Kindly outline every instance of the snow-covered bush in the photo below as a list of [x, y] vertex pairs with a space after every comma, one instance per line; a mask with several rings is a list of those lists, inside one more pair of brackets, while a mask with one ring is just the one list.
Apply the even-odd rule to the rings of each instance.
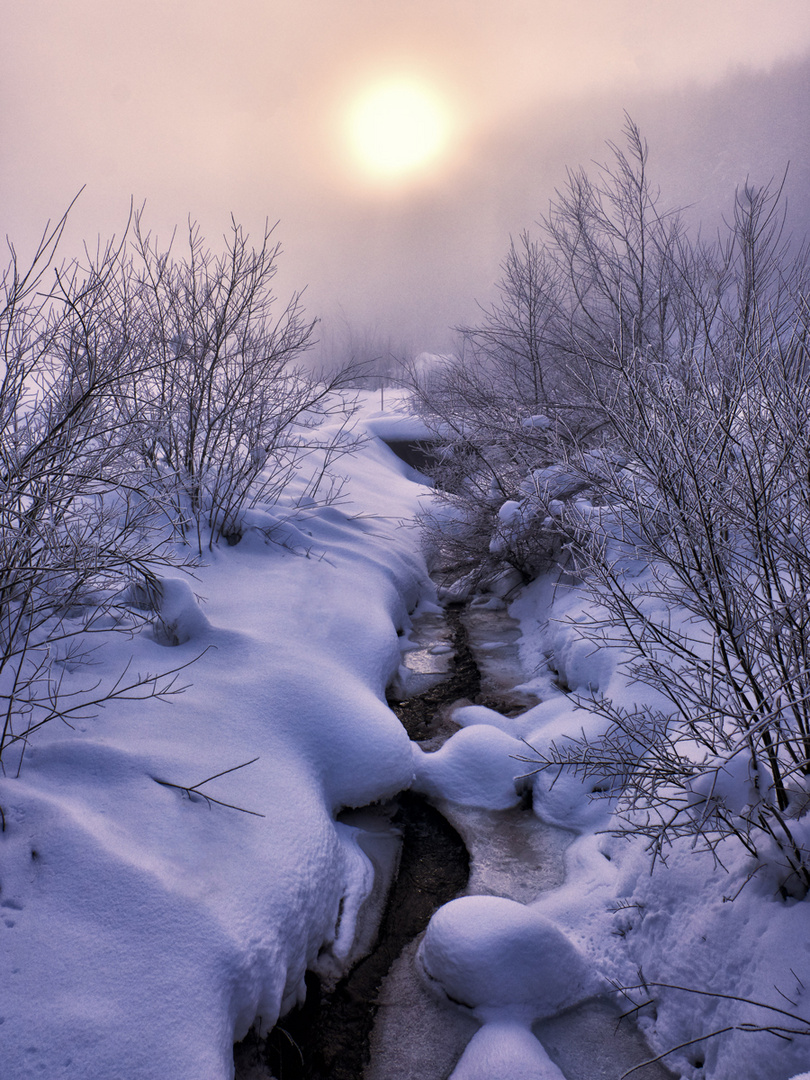
[[316, 432], [324, 416], [346, 405], [335, 392], [352, 379], [346, 368], [324, 377], [303, 366], [300, 360], [312, 343], [315, 321], [306, 318], [299, 293], [280, 309], [272, 288], [280, 247], [267, 227], [258, 247], [251, 247], [243, 229], [233, 220], [221, 256], [208, 249], [197, 225], [190, 222], [186, 254], [176, 257], [171, 245], [163, 251], [154, 238], [142, 231], [140, 215], [135, 214], [135, 260], [126, 267], [125, 284], [132, 293], [132, 309], [141, 348], [148, 352], [150, 376], [140, 373], [122, 385], [117, 406], [125, 423], [133, 428], [142, 461], [167, 500], [176, 532], [185, 539], [192, 533], [201, 552], [203, 530], [210, 530], [210, 542], [240, 534], [240, 512], [258, 500], [273, 501], [300, 468], [302, 461], [320, 440], [327, 454], [345, 450], [345, 440]]
[[[678, 211], [665, 211], [649, 178], [647, 145], [628, 119], [625, 149], [611, 145], [612, 161], [593, 176], [574, 170], [541, 225], [541, 241], [512, 243], [501, 283], [501, 298], [465, 336], [466, 353], [421, 382], [423, 409], [450, 437], [447, 455], [456, 468], [448, 496], [477, 537], [478, 562], [489, 575], [500, 560], [530, 577], [556, 563], [591, 590], [594, 617], [577, 628], [596, 647], [620, 645], [631, 678], [625, 699], [613, 702], [596, 691], [580, 703], [603, 715], [605, 733], [545, 750], [544, 764], [612, 780], [602, 792], [617, 798], [625, 829], [644, 834], [658, 857], [672, 838], [686, 833], [716, 850], [719, 839], [732, 835], [758, 860], [775, 867], [781, 888], [799, 894], [810, 888], [810, 514], [810, 476], [807, 255], [785, 240], [781, 190], [746, 185], [737, 192], [725, 234], [712, 241], [691, 238]], [[646, 685], [632, 705], [632, 683]]]
[[781, 885], [802, 894], [810, 887], [810, 684], [810, 442], [805, 421], [810, 409], [810, 381], [791, 347], [719, 369], [706, 366], [674, 395], [672, 379], [648, 363], [625, 374], [637, 401], [633, 414], [616, 414], [611, 426], [634, 459], [598, 477], [582, 454], [580, 472], [605, 505], [589, 510], [574, 504], [564, 512], [578, 572], [593, 595], [595, 617], [577, 629], [596, 646], [620, 646], [633, 682], [653, 689], [657, 704], [630, 705], [596, 696], [586, 703], [609, 721], [604, 737], [577, 740], [555, 747], [546, 760], [593, 776], [614, 775], [620, 788], [618, 807], [628, 829], [648, 836], [653, 852], [661, 856], [675, 835], [692, 835], [714, 848], [721, 837], [734, 836], [757, 860], [782, 866]]
[[29, 735], [53, 719], [77, 720], [110, 698], [161, 696], [177, 689], [171, 677], [123, 674], [109, 684], [85, 673], [93, 655], [92, 634], [131, 630], [150, 615], [137, 612], [127, 600], [134, 587], [153, 594], [161, 568], [182, 563], [161, 536], [160, 511], [134, 465], [133, 449], [114, 409], [119, 380], [143, 375], [142, 354], [130, 335], [124, 295], [120, 291], [122, 248], [111, 243], [82, 267], [77, 263], [56, 270], [54, 287], [45, 293], [45, 281], [65, 220], [46, 233], [28, 269], [20, 268], [15, 253], [3, 277], [0, 304], [0, 687], [2, 769], [18, 768]]
[[[781, 888], [802, 895], [810, 888], [810, 686], [810, 444], [806, 421], [810, 408], [805, 258], [791, 256], [781, 237], [779, 193], [747, 187], [736, 195], [734, 220], [726, 245], [705, 254], [692, 305], [701, 325], [688, 353], [668, 349], [625, 353], [617, 346], [603, 355], [584, 356], [591, 390], [603, 412], [609, 453], [569, 452], [567, 466], [591, 496], [566, 503], [561, 513], [575, 570], [592, 592], [598, 616], [578, 628], [595, 646], [620, 645], [633, 682], [650, 688], [656, 696], [632, 705], [595, 696], [588, 704], [608, 720], [605, 736], [555, 747], [548, 761], [595, 776], [615, 776], [624, 827], [648, 837], [653, 854], [662, 856], [673, 837], [686, 834], [716, 850], [720, 838], [734, 836], [758, 862], [776, 867]], [[720, 283], [711, 295], [699, 288], [711, 264]], [[681, 264], [685, 281], [692, 262]]]
[[[560, 465], [574, 452], [616, 444], [611, 422], [615, 414], [633, 414], [635, 383], [627, 374], [649, 364], [672, 376], [671, 394], [693, 378], [693, 360], [757, 357], [774, 337], [785, 341], [801, 312], [806, 259], [791, 253], [781, 235], [783, 221], [780, 193], [747, 185], [737, 194], [726, 232], [713, 241], [690, 236], [680, 211], [665, 207], [649, 173], [647, 144], [628, 117], [623, 147], [610, 143], [611, 159], [593, 174], [573, 169], [540, 224], [538, 239], [526, 233], [511, 243], [497, 287], [498, 297], [475, 327], [462, 327], [459, 353], [426, 370], [412, 368], [410, 382], [422, 414], [445, 445], [444, 457], [433, 471], [442, 498], [458, 508], [457, 517], [469, 523], [461, 555], [486, 565], [485, 577], [499, 559], [530, 578], [547, 565], [560, 537], [559, 516], [529, 507], [521, 487], [541, 470]], [[530, 528], [502, 529], [496, 515], [506, 501], [522, 502], [523, 519], [530, 508]]]

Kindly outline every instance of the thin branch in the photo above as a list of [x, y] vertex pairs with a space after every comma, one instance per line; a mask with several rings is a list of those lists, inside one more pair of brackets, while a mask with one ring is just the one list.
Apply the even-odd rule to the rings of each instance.
[[213, 803], [224, 807], [231, 808], [250, 815], [264, 818], [266, 815], [218, 800], [199, 790], [201, 786], [216, 778], [226, 775], [248, 766], [259, 760], [258, 756], [251, 760], [212, 775], [212, 776], [191, 786], [181, 785], [152, 776], [154, 781], [162, 786], [173, 788], [185, 793], [191, 801], [192, 794], [198, 795], [204, 799], [209, 806]]

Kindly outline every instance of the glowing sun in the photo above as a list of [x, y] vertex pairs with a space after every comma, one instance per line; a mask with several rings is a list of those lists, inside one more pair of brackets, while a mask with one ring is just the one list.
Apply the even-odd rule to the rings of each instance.
[[397, 179], [422, 171], [434, 162], [446, 147], [449, 133], [449, 116], [446, 108], [438, 96], [427, 87], [415, 81], [403, 79], [374, 85], [356, 99], [348, 113], [348, 136], [355, 159], [367, 173], [382, 178]]

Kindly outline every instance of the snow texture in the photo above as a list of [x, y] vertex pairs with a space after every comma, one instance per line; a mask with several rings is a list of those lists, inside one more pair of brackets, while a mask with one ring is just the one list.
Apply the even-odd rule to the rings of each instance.
[[413, 744], [415, 778], [414, 790], [432, 797], [448, 799], [461, 805], [504, 810], [520, 802], [520, 787], [515, 778], [524, 770], [515, 757], [526, 749], [517, 739], [493, 726], [478, 724], [458, 730], [438, 751], [426, 753], [417, 744]]
[[451, 1000], [475, 1011], [483, 1019], [495, 1011], [506, 1010], [528, 1022], [554, 1015], [603, 989], [601, 981], [570, 940], [548, 919], [531, 907], [506, 898], [493, 896], [465, 896], [445, 904], [432, 917], [419, 951], [419, 959], [426, 977]]
[[565, 1080], [563, 1073], [551, 1061], [540, 1043], [526, 1026], [513, 1019], [492, 1021], [483, 1025], [470, 1041], [452, 1074], [451, 1080], [490, 1080], [494, 1077], [520, 1078], [520, 1080]]
[[413, 517], [424, 490], [383, 444], [373, 437], [344, 465], [352, 480], [341, 504], [297, 513], [279, 506], [248, 514], [238, 546], [215, 548], [194, 580], [165, 580], [154, 628], [131, 639], [112, 634], [98, 654], [94, 677], [114, 675], [129, 661], [133, 670], [160, 671], [200, 658], [182, 674], [189, 688], [170, 705], [156, 701], [118, 702], [71, 730], [56, 723], [33, 738], [19, 775], [0, 779], [7, 828], [0, 838], [0, 1058], [4, 1080], [65, 1076], [81, 1080], [229, 1080], [233, 1071], [232, 1045], [255, 1023], [264, 1031], [302, 997], [307, 966], [334, 976], [351, 950], [357, 914], [371, 887], [372, 866], [358, 845], [356, 831], [335, 821], [338, 810], [388, 798], [412, 782], [410, 741], [384, 701], [385, 687], [401, 660], [397, 634], [428, 583], [415, 529], [398, 529], [399, 519]]
[[[574, 584], [540, 577], [509, 608], [522, 626], [521, 661], [541, 704], [514, 719], [476, 705], [456, 710], [460, 730], [435, 754], [411, 746], [383, 696], [402, 663], [401, 641], [416, 603], [435, 600], [412, 521], [429, 494], [379, 437], [411, 438], [421, 430], [411, 419], [361, 415], [357, 427], [369, 437], [341, 466], [347, 482], [339, 504], [295, 506], [308, 478], [284, 505], [256, 507], [243, 516], [240, 544], [215, 548], [195, 579], [167, 579], [152, 628], [131, 638], [112, 633], [96, 657], [94, 677], [113, 678], [125, 667], [153, 673], [197, 661], [181, 674], [189, 688], [170, 705], [155, 700], [113, 703], [95, 718], [43, 728], [31, 741], [19, 774], [0, 778], [5, 830], [0, 836], [0, 1049], [3, 1080], [202, 1080], [231, 1080], [233, 1043], [254, 1024], [264, 1032], [303, 996], [307, 967], [335, 980], [347, 964], [374, 873], [356, 828], [337, 821], [339, 810], [384, 800], [410, 785], [434, 798], [490, 809], [515, 807], [530, 783], [535, 815], [579, 833], [566, 852], [566, 882], [526, 905], [496, 897], [462, 897], [435, 913], [420, 949], [420, 964], [432, 986], [483, 1022], [455, 1068], [452, 1080], [560, 1079], [528, 1024], [609, 988], [646, 982], [636, 1000], [656, 999], [639, 1021], [657, 1053], [696, 1039], [666, 1061], [690, 1080], [810, 1080], [810, 1039], [734, 1030], [703, 1040], [712, 1031], [775, 1020], [764, 1005], [810, 1016], [810, 902], [780, 899], [770, 874], [733, 845], [720, 846], [721, 865], [679, 840], [652, 872], [642, 843], [610, 836], [612, 804], [599, 782], [532, 772], [530, 747], [599, 732], [600, 720], [565, 693], [604, 693], [632, 707], [648, 691], [627, 681], [618, 647], [594, 649], [576, 629], [594, 616], [592, 601]], [[717, 776], [724, 798], [740, 796], [752, 778], [732, 767]], [[531, 481], [559, 493], [569, 491], [569, 477], [548, 470]], [[508, 506], [502, 520], [518, 522], [518, 509]]]
[[[690, 837], [675, 841], [652, 871], [643, 840], [611, 837], [613, 802], [605, 796], [609, 783], [550, 771], [538, 772], [533, 779], [534, 812], [545, 821], [577, 830], [579, 837], [566, 851], [566, 882], [538, 898], [533, 907], [555, 923], [608, 979], [628, 988], [644, 982], [634, 999], [655, 998], [655, 1014], [640, 1013], [639, 1023], [657, 1053], [693, 1040], [700, 1040], [665, 1059], [669, 1067], [690, 1080], [789, 1080], [810, 1065], [810, 1035], [796, 1035], [789, 1042], [765, 1032], [730, 1031], [708, 1038], [703, 1037], [732, 1025], [782, 1023], [810, 1033], [810, 1024], [792, 1022], [772, 1009], [783, 1009], [799, 1017], [810, 1017], [810, 906], [807, 901], [782, 900], [771, 872], [730, 839], [719, 846], [717, 859], [694, 850]], [[525, 685], [546, 699], [521, 717], [515, 732], [540, 751], [585, 734], [593, 739], [607, 722], [576, 704], [560, 688], [583, 694], [602, 693], [631, 708], [639, 703], [660, 704], [653, 691], [632, 681], [621, 668], [621, 646], [596, 648], [580, 636], [577, 628], [594, 615], [591, 598], [576, 586], [538, 578], [511, 607], [509, 612], [521, 622], [523, 667], [536, 675]], [[732, 803], [742, 805], [752, 778], [734, 759], [717, 777], [715, 790]], [[646, 571], [636, 568], [641, 583]]]

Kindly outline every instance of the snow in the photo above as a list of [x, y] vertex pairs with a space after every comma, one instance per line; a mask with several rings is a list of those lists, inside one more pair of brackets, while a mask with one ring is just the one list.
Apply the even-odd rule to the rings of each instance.
[[521, 426], [525, 429], [530, 430], [534, 429], [543, 431], [551, 429], [553, 426], [552, 421], [545, 415], [538, 414], [526, 418], [521, 421]]
[[479, 724], [485, 724], [499, 729], [509, 734], [514, 734], [515, 724], [514, 720], [503, 716], [495, 710], [481, 705], [463, 705], [452, 710], [452, 718], [455, 723], [463, 727]]
[[386, 411], [380, 411], [369, 415], [365, 420], [367, 430], [385, 443], [407, 441], [433, 441], [436, 437], [434, 432], [418, 417], [407, 413], [394, 413]]
[[565, 1080], [563, 1073], [553, 1064], [540, 1043], [526, 1026], [513, 1019], [488, 1022], [473, 1036], [452, 1074], [451, 1080], [490, 1080], [496, 1076], [520, 1077], [520, 1080]]
[[[465, 805], [496, 806], [499, 791], [506, 800], [511, 784], [531, 784], [534, 813], [543, 821], [578, 833], [565, 854], [566, 882], [530, 900], [515, 918], [507, 900], [473, 897], [453, 902], [434, 915], [420, 952], [427, 978], [451, 1000], [471, 1006], [484, 1024], [468, 1046], [451, 1080], [497, 1075], [496, 1060], [503, 1075], [561, 1076], [527, 1026], [527, 1015], [542, 1012], [545, 970], [585, 970], [604, 987], [625, 987], [634, 1002], [655, 1001], [639, 1011], [638, 1022], [656, 1054], [683, 1047], [666, 1055], [666, 1064], [687, 1080], [782, 1080], [807, 1075], [810, 1048], [810, 932], [808, 901], [781, 897], [774, 867], [751, 858], [733, 838], [719, 843], [715, 853], [696, 850], [691, 837], [676, 839], [653, 867], [643, 837], [615, 837], [610, 776], [587, 778], [554, 770], [532, 771], [532, 754], [583, 736], [597, 738], [608, 721], [582, 704], [592, 695], [604, 695], [628, 707], [661, 705], [657, 692], [630, 679], [618, 635], [598, 647], [579, 630], [605, 616], [586, 589], [554, 572], [524, 588], [508, 609], [521, 622], [523, 668], [532, 674], [522, 688], [544, 699], [519, 717], [508, 717], [482, 706], [462, 706], [452, 713], [461, 729], [434, 755], [415, 751], [417, 786], [433, 796]], [[722, 762], [705, 761], [703, 775], [693, 782], [696, 799], [722, 799], [729, 809], [745, 807], [754, 780], [742, 755]], [[649, 573], [635, 550], [622, 542], [620, 553], [630, 587], [644, 588]], [[808, 821], [801, 817], [791, 823], [795, 834], [807, 845]], [[770, 1025], [794, 1030], [788, 1040], [760, 1029]], [[576, 963], [556, 959], [551, 941], [577, 958]], [[515, 504], [505, 504], [501, 521], [517, 520]], [[539, 947], [538, 927], [552, 928], [548, 942]], [[631, 1006], [623, 993], [607, 995], [624, 1009]], [[673, 626], [687, 616], [671, 612]]]
[[152, 636], [161, 644], [173, 646], [185, 644], [195, 638], [200, 638], [209, 632], [210, 625], [195, 596], [188, 581], [184, 579], [164, 578], [161, 582], [161, 594], [158, 609], [158, 619], [150, 631]]
[[602, 982], [573, 944], [554, 924], [533, 908], [503, 897], [491, 896], [465, 896], [447, 903], [433, 915], [419, 951], [419, 961], [427, 977], [451, 1000], [475, 1010], [481, 1019], [507, 1011], [529, 1022], [554, 1015], [603, 989]]
[[18, 775], [0, 779], [7, 831], [1, 836], [0, 1042], [4, 1078], [53, 1077], [215, 1080], [233, 1076], [232, 1044], [255, 1022], [265, 1031], [303, 995], [305, 969], [339, 973], [352, 946], [356, 916], [371, 888], [371, 863], [358, 845], [356, 830], [335, 821], [340, 808], [366, 805], [410, 786], [413, 770], [409, 740], [384, 701], [384, 688], [401, 661], [397, 635], [427, 583], [416, 531], [397, 527], [401, 517], [413, 518], [423, 492], [385, 446], [373, 438], [342, 464], [351, 474], [350, 493], [336, 506], [312, 509], [272, 531], [260, 513], [246, 519], [247, 534], [238, 546], [216, 548], [193, 580], [166, 580], [156, 629], [129, 639], [113, 633], [96, 656], [98, 676], [114, 674], [129, 660], [133, 671], [175, 668], [203, 655], [180, 675], [189, 689], [170, 701], [116, 702], [72, 731], [58, 724], [37, 732]]
[[[800, 1017], [810, 1014], [810, 902], [780, 898], [771, 872], [728, 841], [717, 849], [723, 865], [679, 839], [652, 871], [642, 841], [611, 836], [612, 803], [599, 780], [532, 771], [532, 751], [600, 730], [605, 720], [575, 704], [564, 690], [607, 694], [629, 705], [652, 692], [627, 681], [618, 647], [595, 649], [577, 630], [599, 613], [578, 585], [540, 577], [509, 605], [523, 632], [520, 657], [540, 704], [513, 718], [476, 704], [455, 710], [459, 730], [435, 753], [411, 744], [383, 697], [409, 649], [410, 612], [435, 602], [413, 521], [428, 493], [382, 440], [418, 437], [419, 423], [403, 413], [375, 413], [371, 394], [357, 423], [368, 439], [339, 465], [347, 480], [334, 506], [297, 505], [294, 487], [287, 502], [246, 512], [239, 545], [215, 547], [193, 578], [171, 577], [163, 583], [159, 621], [131, 638], [111, 632], [95, 657], [97, 677], [177, 668], [186, 692], [165, 701], [113, 702], [94, 719], [42, 728], [32, 740], [19, 772], [0, 779], [6, 827], [0, 838], [0, 1057], [4, 1080], [65, 1077], [74, 1080], [229, 1080], [233, 1045], [253, 1023], [266, 1032], [302, 996], [308, 967], [334, 981], [350, 961], [375, 878], [361, 826], [338, 821], [340, 811], [386, 799], [410, 785], [432, 798], [495, 811], [518, 806], [530, 786], [534, 814], [578, 834], [566, 852], [566, 882], [525, 904], [495, 896], [459, 897], [434, 913], [418, 961], [432, 987], [482, 1022], [454, 1070], [452, 1080], [487, 1080], [494, 1075], [550, 1080], [563, 1077], [531, 1030], [532, 1022], [619, 985], [641, 984], [639, 1021], [656, 1053], [698, 1039], [666, 1061], [688, 1080], [810, 1080], [810, 1039], [734, 1030], [702, 1040], [717, 1029], [788, 1021], [778, 1008]], [[753, 779], [732, 760], [704, 795], [737, 799]], [[532, 483], [567, 490], [563, 473], [546, 472]], [[503, 524], [521, 521], [517, 503], [502, 511]], [[806, 843], [807, 820], [795, 823]]]
[[[780, 898], [774, 871], [750, 858], [735, 840], [720, 842], [716, 856], [696, 850], [689, 836], [675, 841], [652, 870], [643, 840], [610, 836], [613, 802], [597, 789], [610, 784], [549, 770], [533, 776], [534, 811], [542, 820], [575, 829], [580, 836], [566, 851], [566, 882], [538, 899], [533, 906], [569, 936], [603, 975], [620, 986], [639, 986], [634, 1001], [656, 1000], [654, 1013], [642, 1009], [638, 1021], [657, 1053], [694, 1039], [698, 1042], [665, 1060], [690, 1080], [788, 1080], [810, 1063], [810, 1040], [805, 1034], [788, 1041], [766, 1033], [731, 1031], [703, 1040], [709, 1033], [735, 1025], [785, 1024], [806, 1032], [810, 1026], [771, 1011], [782, 1008], [797, 1017], [810, 1016], [810, 909], [807, 902]], [[536, 673], [527, 684], [546, 699], [521, 717], [519, 734], [538, 751], [584, 734], [594, 738], [607, 721], [574, 703], [559, 686], [581, 693], [602, 693], [631, 707], [640, 701], [655, 705], [654, 691], [633, 682], [620, 666], [621, 646], [596, 648], [577, 633], [584, 620], [600, 616], [587, 592], [570, 583], [560, 586], [538, 578], [509, 609], [523, 629], [521, 652], [525, 669]], [[707, 772], [694, 787], [742, 806], [752, 779], [741, 759], [733, 758], [723, 770]], [[795, 830], [803, 836], [801, 820]]]
[[525, 749], [517, 739], [493, 726], [482, 724], [463, 728], [450, 737], [439, 750], [429, 753], [424, 752], [417, 744], [413, 745], [415, 779], [414, 790], [435, 798], [445, 798], [461, 805], [497, 809], [505, 809], [518, 804], [521, 796], [515, 777], [520, 772], [514, 757]]

